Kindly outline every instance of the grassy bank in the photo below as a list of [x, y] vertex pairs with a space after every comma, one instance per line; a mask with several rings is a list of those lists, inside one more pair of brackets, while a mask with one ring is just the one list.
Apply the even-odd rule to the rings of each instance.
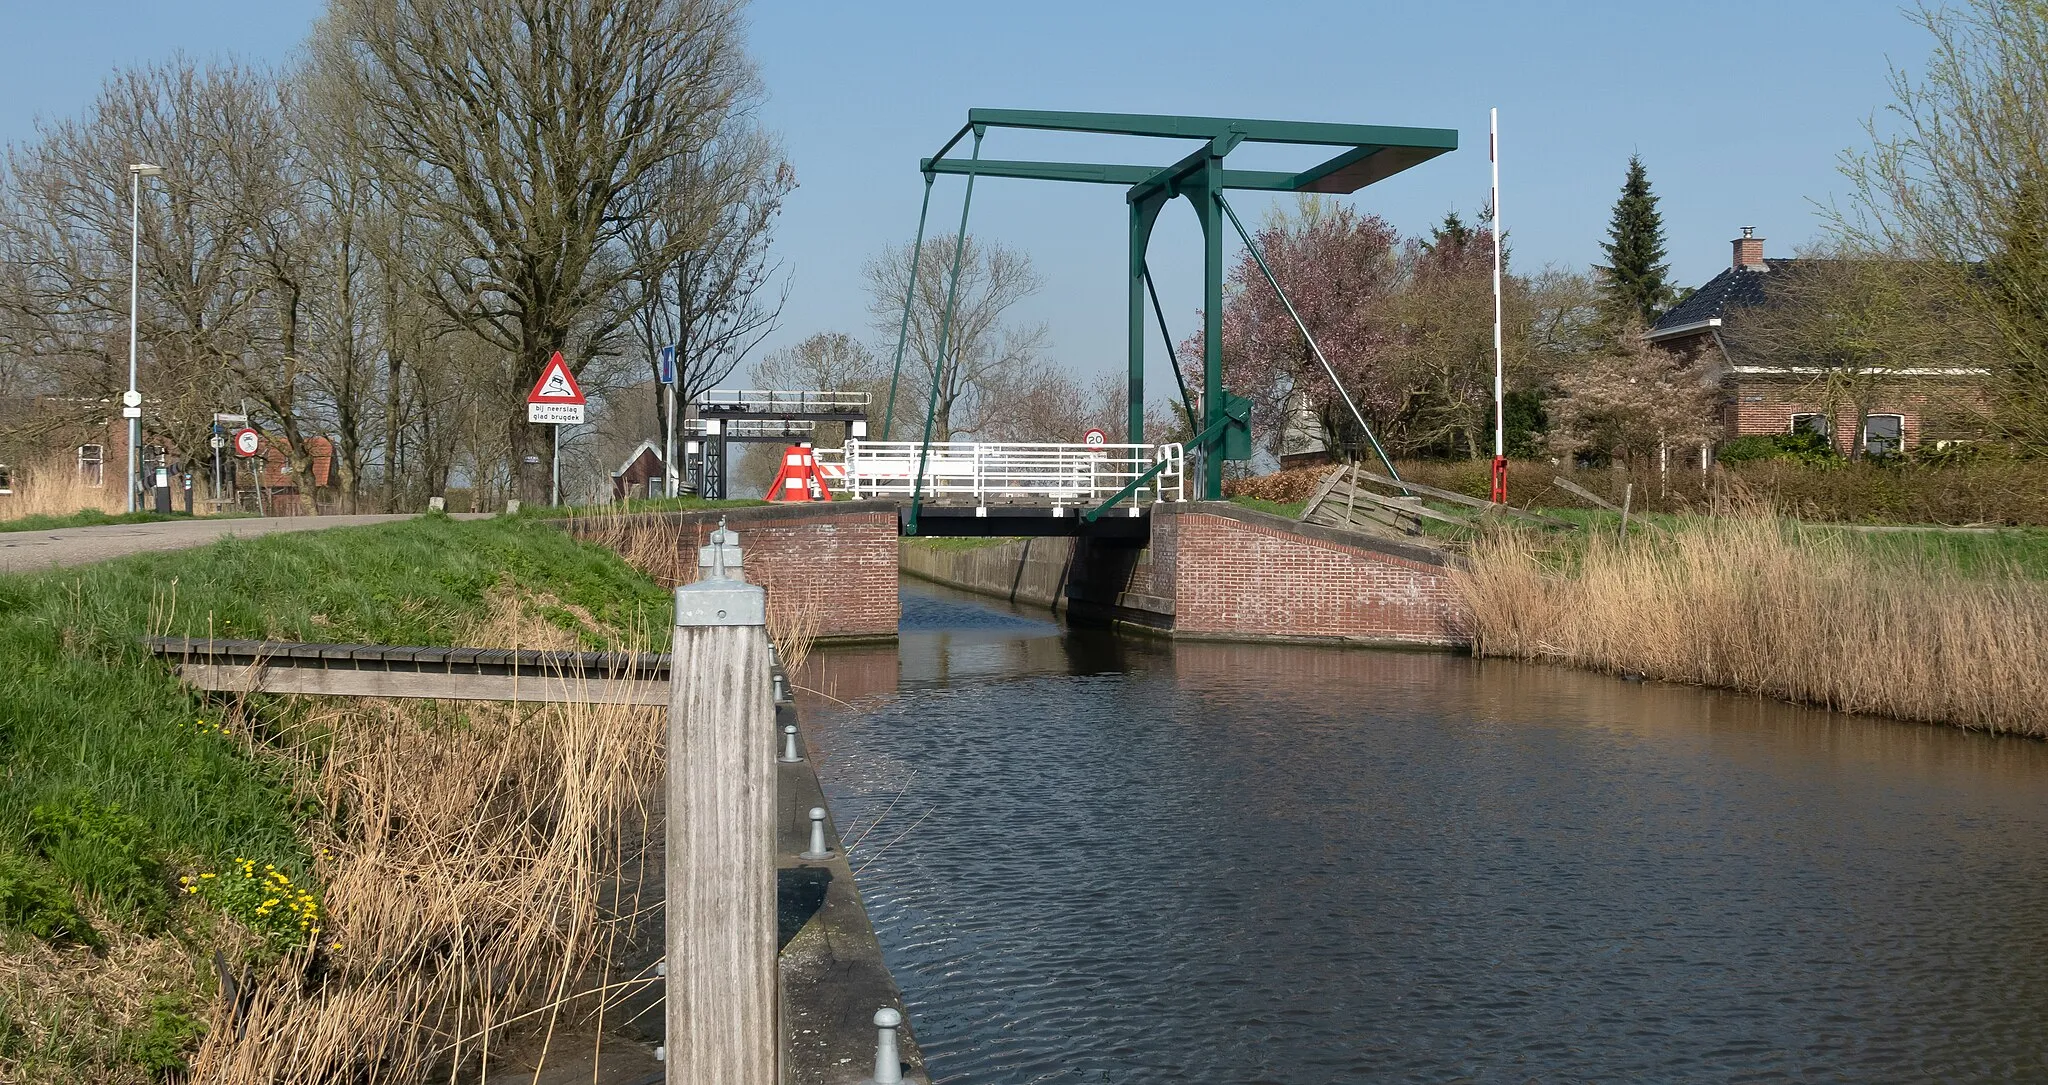
[[[1628, 492], [1634, 512], [1700, 513], [1758, 504], [1806, 521], [1866, 524], [1994, 525], [2048, 527], [2048, 462], [1989, 458], [1955, 464], [1832, 461], [1815, 467], [1777, 460], [1716, 467], [1710, 474], [1677, 463], [1662, 473], [1649, 463], [1630, 469], [1578, 469], [1525, 460], [1509, 464], [1510, 501], [1520, 507], [1545, 509], [1587, 507], [1583, 499], [1552, 482], [1559, 476], [1619, 506]], [[1484, 499], [1491, 493], [1488, 461], [1406, 461], [1398, 466], [1406, 479]], [[1305, 502], [1328, 469], [1311, 466], [1228, 482], [1227, 496], [1287, 504]]]
[[[0, 792], [0, 1080], [122, 1082], [158, 1080], [191, 1062], [205, 1081], [330, 1081], [379, 1065], [387, 1080], [418, 1080], [429, 1066], [473, 1069], [493, 1023], [578, 991], [601, 940], [619, 936], [598, 906], [606, 872], [616, 873], [655, 752], [653, 729], [617, 710], [465, 708], [274, 698], [206, 699], [182, 687], [137, 645], [149, 633], [380, 643], [603, 648], [667, 626], [667, 595], [610, 554], [543, 523], [427, 518], [400, 524], [229, 541], [199, 550], [144, 555], [61, 573], [0, 577]], [[246, 1029], [231, 1025], [209, 960], [220, 949], [247, 983]], [[484, 1029], [461, 1047], [432, 1042]]]
[[1563, 535], [1501, 530], [1478, 539], [1458, 579], [1474, 614], [1479, 654], [1553, 662], [1740, 690], [1841, 710], [2048, 738], [2048, 579], [2048, 548], [2039, 532], [1978, 535], [1855, 532], [1811, 527], [1755, 511], [1728, 516], [1671, 518], [1663, 529], [1635, 533], [1625, 542], [1604, 529]]
[[[43, 514], [21, 516], [13, 519], [0, 519], [0, 532], [37, 531], [48, 531], [80, 527], [149, 523], [195, 518], [181, 513], [166, 514], [153, 512], [108, 513], [93, 508], [61, 515]], [[8, 510], [0, 505], [0, 515], [5, 515]]]

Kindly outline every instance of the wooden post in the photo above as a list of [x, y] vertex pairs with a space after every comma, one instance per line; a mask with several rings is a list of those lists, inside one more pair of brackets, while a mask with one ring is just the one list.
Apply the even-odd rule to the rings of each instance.
[[721, 525], [700, 552], [700, 580], [676, 590], [667, 778], [666, 1079], [669, 1085], [761, 1085], [777, 1080], [778, 1033], [775, 814], [775, 723], [764, 590], [741, 579], [737, 536]]

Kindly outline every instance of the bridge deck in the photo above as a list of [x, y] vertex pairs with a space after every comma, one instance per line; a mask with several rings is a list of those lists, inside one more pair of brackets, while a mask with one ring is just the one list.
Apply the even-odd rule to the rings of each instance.
[[[952, 525], [954, 534], [1082, 534], [1112, 519], [1143, 520], [1145, 507], [1158, 502], [1185, 500], [1184, 452], [1180, 444], [1148, 445], [881, 442], [849, 439], [841, 449], [818, 449], [817, 461], [835, 491], [857, 498], [882, 498], [921, 504], [919, 534], [926, 518], [998, 520], [1021, 530], [978, 530], [976, 525]], [[1079, 517], [1103, 509], [1087, 531], [1073, 527]]]
[[[1091, 522], [1083, 518], [1084, 508], [1016, 504], [972, 505], [927, 503], [919, 508], [916, 535], [930, 537], [1025, 537], [1068, 536], [1102, 538], [1144, 539], [1150, 536], [1150, 506], [1119, 506]], [[910, 508], [906, 502], [898, 511], [899, 532], [908, 535]]]

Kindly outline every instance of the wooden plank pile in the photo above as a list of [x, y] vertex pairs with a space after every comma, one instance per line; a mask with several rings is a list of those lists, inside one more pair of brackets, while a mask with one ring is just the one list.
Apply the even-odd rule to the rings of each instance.
[[1572, 528], [1573, 523], [1410, 481], [1404, 482], [1374, 473], [1354, 463], [1332, 468], [1309, 501], [1300, 516], [1301, 522], [1399, 536], [1420, 535], [1425, 520], [1474, 530], [1480, 522], [1472, 516], [1449, 513], [1425, 506], [1421, 500], [1426, 497], [1446, 503], [1472, 508], [1486, 515], [1503, 515], [1551, 527]]

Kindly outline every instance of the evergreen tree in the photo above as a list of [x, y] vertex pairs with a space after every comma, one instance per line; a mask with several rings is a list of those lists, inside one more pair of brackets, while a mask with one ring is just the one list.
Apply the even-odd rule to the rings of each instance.
[[1448, 245], [1449, 252], [1454, 253], [1461, 251], [1472, 239], [1474, 231], [1463, 222], [1457, 211], [1449, 211], [1441, 225], [1432, 228], [1430, 239], [1421, 243], [1421, 247], [1426, 251], [1434, 253], [1441, 246]]
[[1608, 263], [1599, 267], [1602, 293], [1611, 315], [1617, 318], [1633, 318], [1649, 324], [1670, 306], [1675, 293], [1667, 280], [1668, 268], [1661, 218], [1640, 155], [1632, 155], [1621, 194], [1613, 208], [1608, 241], [1601, 246]]

